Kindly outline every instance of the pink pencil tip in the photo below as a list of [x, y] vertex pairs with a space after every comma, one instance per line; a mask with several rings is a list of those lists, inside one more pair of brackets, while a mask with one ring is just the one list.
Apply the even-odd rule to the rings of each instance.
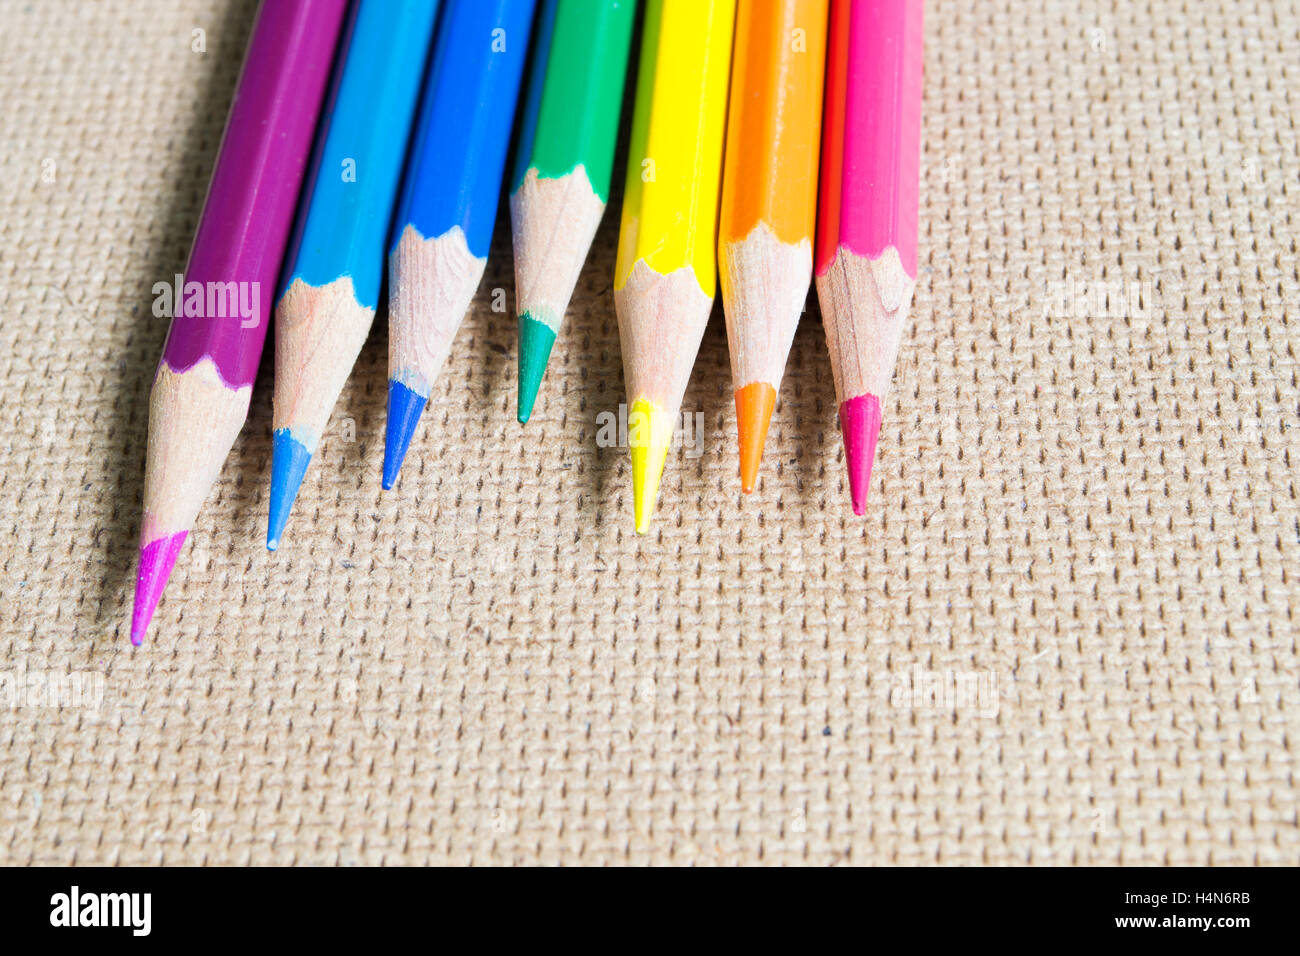
[[183, 531], [149, 542], [140, 551], [131, 627], [131, 643], [137, 647], [141, 644], [188, 532]]
[[851, 500], [854, 514], [864, 515], [872, 468], [881, 422], [881, 412], [878, 398], [871, 394], [863, 394], [843, 402], [840, 407], [840, 418], [848, 469]]

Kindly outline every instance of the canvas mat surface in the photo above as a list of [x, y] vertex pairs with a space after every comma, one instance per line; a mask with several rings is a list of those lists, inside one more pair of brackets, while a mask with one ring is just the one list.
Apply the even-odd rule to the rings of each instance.
[[606, 216], [529, 427], [514, 422], [514, 318], [491, 310], [495, 288], [513, 303], [508, 227], [502, 215], [486, 279], [428, 408], [397, 492], [380, 494], [387, 341], [383, 315], [341, 399], [279, 554], [263, 549], [270, 448], [270, 351], [246, 428], [184, 551], [146, 647], [132, 651], [126, 633], [142, 488], [147, 392], [167, 326], [151, 314], [151, 286], [183, 269], [255, 6], [250, 0], [0, 0], [0, 457], [0, 682], [0, 863], [1300, 863], [1297, 437], [1300, 11], [1290, 0], [947, 0], [929, 5], [927, 29], [920, 283], [880, 442], [868, 516], [850, 513], [825, 344], [814, 300], [794, 344], [756, 495], [740, 495], [724, 323], [715, 311], [684, 405], [703, 416], [703, 455], [670, 459], [653, 533], [633, 535], [627, 452], [597, 445], [598, 417], [624, 399], [611, 288], [617, 216]]

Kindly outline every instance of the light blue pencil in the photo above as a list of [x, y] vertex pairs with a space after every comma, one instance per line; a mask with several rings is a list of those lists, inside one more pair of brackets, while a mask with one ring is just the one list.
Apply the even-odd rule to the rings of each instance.
[[276, 354], [273, 458], [267, 547], [276, 550], [295, 498], [337, 398], [367, 337], [378, 303], [387, 236], [438, 7], [436, 0], [360, 0], [341, 51], [332, 99], [321, 122], [313, 165], [304, 188], [276, 311]]

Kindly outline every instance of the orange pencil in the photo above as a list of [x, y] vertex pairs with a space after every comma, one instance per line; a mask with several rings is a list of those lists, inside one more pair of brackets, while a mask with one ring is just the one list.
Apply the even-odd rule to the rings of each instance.
[[818, 165], [827, 28], [826, 0], [747, 0], [738, 5], [719, 230], [719, 263], [738, 422], [741, 480], [743, 491], [752, 493], [782, 374], [812, 278], [812, 248], [817, 202]]

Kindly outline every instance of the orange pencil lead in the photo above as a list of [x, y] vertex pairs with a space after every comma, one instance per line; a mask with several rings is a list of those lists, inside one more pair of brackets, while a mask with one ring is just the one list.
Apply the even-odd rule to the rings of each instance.
[[747, 494], [752, 493], [756, 487], [757, 475], [776, 398], [775, 388], [765, 382], [753, 382], [735, 391], [737, 415], [742, 490]]

